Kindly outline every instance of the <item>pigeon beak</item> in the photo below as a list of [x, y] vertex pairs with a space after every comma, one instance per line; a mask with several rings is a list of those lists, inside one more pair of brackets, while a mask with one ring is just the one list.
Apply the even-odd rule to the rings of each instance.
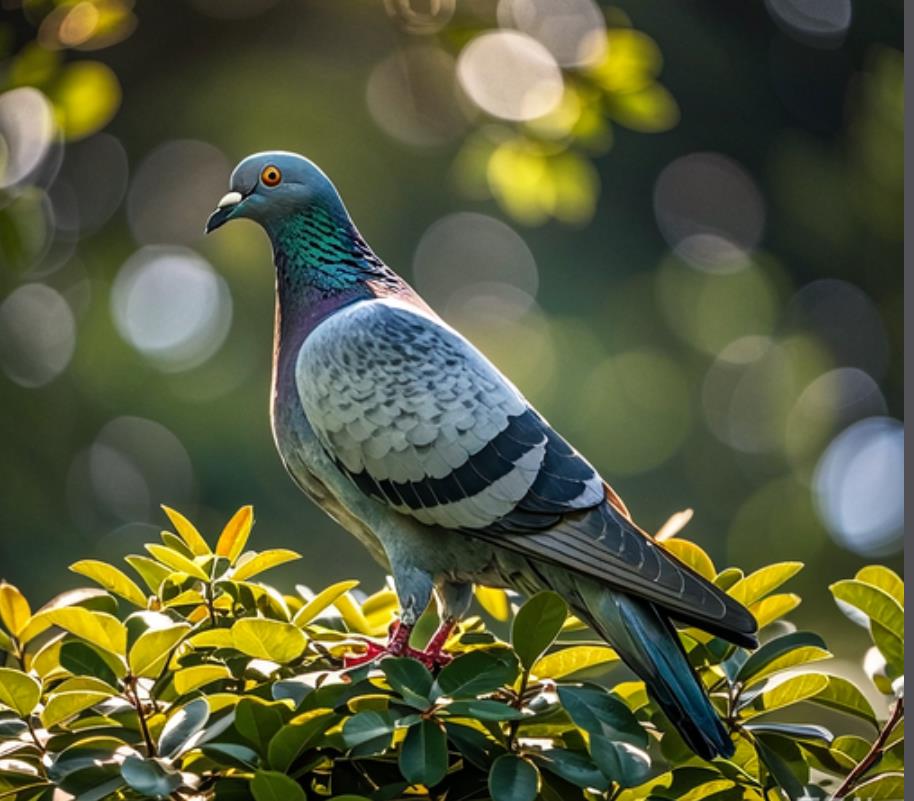
[[215, 211], [211, 214], [206, 223], [205, 228], [205, 233], [210, 233], [221, 226], [230, 219], [240, 203], [245, 198], [242, 194], [236, 191], [231, 191], [222, 197], [218, 203]]

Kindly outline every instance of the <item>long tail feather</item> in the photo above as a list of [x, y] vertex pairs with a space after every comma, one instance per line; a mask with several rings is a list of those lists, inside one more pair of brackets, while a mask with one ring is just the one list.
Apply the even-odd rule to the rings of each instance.
[[719, 755], [729, 757], [734, 753], [734, 746], [698, 678], [688, 661], [678, 636], [664, 614], [651, 603], [601, 587], [585, 580], [577, 583], [586, 608], [586, 616], [595, 628], [617, 651], [622, 659], [645, 683], [649, 692], [691, 748], [700, 756], [709, 760]]

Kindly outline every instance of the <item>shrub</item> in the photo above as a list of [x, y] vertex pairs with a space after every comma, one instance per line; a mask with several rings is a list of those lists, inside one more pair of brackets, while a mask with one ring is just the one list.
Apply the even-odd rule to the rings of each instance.
[[[860, 688], [818, 667], [830, 654], [821, 636], [784, 623], [801, 598], [780, 588], [802, 568], [798, 563], [776, 563], [745, 576], [737, 567], [717, 572], [710, 558], [694, 544], [674, 539], [665, 546], [752, 609], [762, 627], [763, 645], [752, 654], [691, 628], [681, 633], [690, 658], [737, 744], [734, 758], [705, 762], [692, 755], [649, 698], [639, 680], [605, 681], [619, 660], [612, 649], [589, 639], [558, 595], [542, 592], [514, 613], [508, 642], [498, 638], [477, 616], [462, 623], [447, 646], [455, 658], [435, 676], [413, 659], [389, 658], [370, 666], [343, 670], [342, 657], [370, 637], [383, 637], [396, 614], [396, 595], [387, 587], [357, 601], [354, 581], [340, 582], [313, 595], [301, 587], [290, 596], [259, 580], [264, 571], [298, 557], [289, 550], [247, 551], [253, 511], [245, 506], [230, 519], [213, 549], [186, 518], [166, 508], [175, 532], [126, 560], [147, 590], [113, 565], [85, 559], [70, 568], [101, 586], [64, 592], [35, 612], [14, 585], [0, 584], [0, 644], [5, 664], [0, 673], [0, 799], [59, 799], [55, 787], [83, 801], [147, 798], [294, 801], [311, 797], [391, 799], [409, 797], [519, 801], [566, 799], [814, 799], [836, 794], [881, 799], [903, 798], [903, 582], [885, 567], [871, 566], [829, 588], [850, 619], [867, 626], [885, 667], [874, 679], [880, 692], [896, 695], [889, 721], [880, 721]], [[854, 717], [869, 736], [834, 735], [821, 725], [781, 721], [780, 711], [800, 703], [810, 718], [816, 705]], [[479, 600], [496, 619], [510, 617], [509, 597], [486, 589]], [[418, 628], [428, 633], [435, 621], [429, 614]]]

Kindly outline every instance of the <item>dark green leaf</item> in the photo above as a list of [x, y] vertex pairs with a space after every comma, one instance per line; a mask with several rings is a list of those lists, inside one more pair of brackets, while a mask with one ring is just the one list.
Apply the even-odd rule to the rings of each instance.
[[839, 676], [829, 675], [827, 687], [811, 699], [814, 703], [844, 712], [864, 720], [874, 727], [877, 727], [876, 716], [869, 702], [862, 692], [849, 680]]
[[534, 801], [538, 793], [539, 787], [539, 773], [536, 767], [529, 761], [514, 754], [503, 754], [493, 763], [488, 775], [488, 787], [493, 801]]
[[206, 724], [209, 718], [209, 704], [205, 698], [199, 698], [190, 702], [171, 714], [161, 732], [158, 744], [158, 751], [161, 756], [172, 758], [177, 756], [185, 750], [191, 738], [199, 732]]
[[207, 743], [201, 747], [202, 752], [209, 758], [218, 763], [245, 769], [255, 769], [259, 761], [258, 754], [250, 748], [241, 744], [229, 743]]
[[312, 740], [325, 731], [338, 720], [338, 716], [330, 710], [318, 711], [303, 714], [297, 723], [295, 719], [280, 729], [269, 742], [268, 751], [268, 763], [271, 768], [286, 773], [295, 760], [305, 749]]
[[803, 649], [809, 649], [811, 657], [820, 651], [822, 655], [818, 658], [825, 658], [829, 655], [824, 640], [814, 632], [798, 631], [768, 641], [748, 657], [736, 676], [736, 680], [744, 684], [751, 679], [769, 675], [777, 670], [787, 668], [813, 660], [804, 658], [799, 661], [791, 661], [789, 655], [793, 652], [798, 652], [797, 660], [803, 655]]
[[538, 754], [532, 754], [531, 757], [541, 766], [574, 785], [581, 788], [594, 788], [598, 790], [606, 790], [610, 783], [605, 776], [586, 755], [562, 749], [550, 749]]
[[647, 753], [627, 742], [613, 741], [601, 735], [591, 733], [590, 742], [590, 752], [594, 761], [607, 778], [625, 788], [637, 786], [646, 780], [650, 774], [651, 760]]
[[273, 771], [258, 771], [251, 781], [250, 788], [255, 801], [306, 801], [306, 794], [299, 784], [284, 774]]
[[245, 697], [236, 705], [234, 726], [237, 730], [261, 755], [266, 756], [268, 743], [285, 723], [283, 712], [288, 708], [280, 702], [268, 703], [253, 697]]
[[799, 740], [816, 740], [830, 745], [835, 737], [829, 730], [822, 726], [816, 725], [785, 723], [748, 723], [743, 726], [749, 732], [776, 734]]
[[343, 741], [348, 748], [353, 748], [368, 742], [385, 737], [388, 745], [396, 724], [396, 719], [392, 714], [371, 710], [367, 710], [356, 714], [344, 722], [343, 731]]
[[182, 784], [180, 775], [157, 760], [128, 756], [121, 766], [121, 773], [124, 779], [131, 788], [146, 797], [158, 799], [166, 798]]
[[380, 663], [380, 667], [390, 685], [403, 699], [408, 704], [422, 710], [428, 708], [431, 703], [429, 699], [434, 679], [426, 667], [417, 660], [410, 658], [386, 658]]
[[424, 719], [409, 729], [401, 747], [399, 762], [400, 771], [406, 780], [413, 785], [421, 784], [430, 787], [439, 783], [445, 776], [448, 766], [447, 740], [444, 729], [435, 719]]
[[756, 737], [756, 749], [760, 760], [765, 766], [776, 783], [788, 796], [793, 801], [799, 801], [805, 792], [804, 786], [809, 778], [809, 768], [801, 752], [796, 744], [786, 738], [769, 734], [761, 734]]
[[454, 698], [468, 698], [492, 692], [513, 681], [517, 674], [517, 664], [512, 654], [504, 649], [472, 651], [456, 658], [441, 671], [434, 684], [431, 693], [433, 699], [443, 696]]
[[92, 676], [105, 682], [113, 687], [117, 687], [117, 677], [108, 660], [113, 657], [102, 654], [88, 643], [78, 640], [67, 640], [61, 645], [60, 654], [60, 666], [77, 676]]
[[523, 667], [529, 671], [537, 660], [551, 646], [560, 631], [568, 612], [567, 604], [561, 596], [550, 591], [539, 593], [528, 600], [521, 608], [515, 617], [511, 631], [511, 643]]
[[575, 724], [591, 734], [601, 735], [613, 740], [623, 740], [641, 748], [647, 747], [647, 735], [635, 716], [625, 704], [601, 688], [586, 686], [564, 686], [558, 688], [559, 699]]
[[448, 738], [466, 760], [473, 765], [483, 771], [487, 770], [492, 760], [492, 754], [501, 750], [500, 746], [476, 728], [461, 725], [447, 721], [445, 725]]
[[504, 703], [497, 701], [485, 700], [464, 700], [452, 702], [441, 710], [452, 716], [472, 718], [482, 720], [499, 721], [519, 719], [523, 717], [523, 713]]

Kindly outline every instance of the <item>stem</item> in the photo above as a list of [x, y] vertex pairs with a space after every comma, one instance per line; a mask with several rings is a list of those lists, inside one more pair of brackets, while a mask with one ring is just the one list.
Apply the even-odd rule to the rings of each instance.
[[[523, 699], [526, 692], [529, 681], [530, 671], [526, 668], [521, 675], [521, 681], [517, 695], [512, 704], [516, 709], [520, 710], [523, 705]], [[519, 726], [520, 720], [512, 720], [509, 724], [509, 730], [507, 740], [507, 746], [509, 751], [513, 750], [515, 740]]]
[[27, 717], [25, 720], [29, 733], [32, 739], [38, 748], [41, 753], [44, 754], [46, 750], [44, 745], [43, 745], [38, 737], [36, 732], [30, 719]]
[[156, 756], [156, 748], [149, 731], [144, 711], [142, 702], [139, 696], [136, 677], [129, 676], [124, 680], [129, 688], [128, 698], [133, 704], [136, 711], [141, 731], [146, 748], [148, 757], [152, 757]]
[[205, 583], [205, 590], [204, 594], [211, 625], [215, 627], [217, 623], [216, 614], [214, 606], [214, 594], [212, 581], [210, 581]]
[[894, 726], [902, 719], [904, 712], [904, 698], [899, 698], [895, 703], [889, 718], [884, 725], [869, 751], [847, 776], [832, 797], [833, 801], [846, 797], [854, 788], [857, 782], [882, 756], [885, 743]]

